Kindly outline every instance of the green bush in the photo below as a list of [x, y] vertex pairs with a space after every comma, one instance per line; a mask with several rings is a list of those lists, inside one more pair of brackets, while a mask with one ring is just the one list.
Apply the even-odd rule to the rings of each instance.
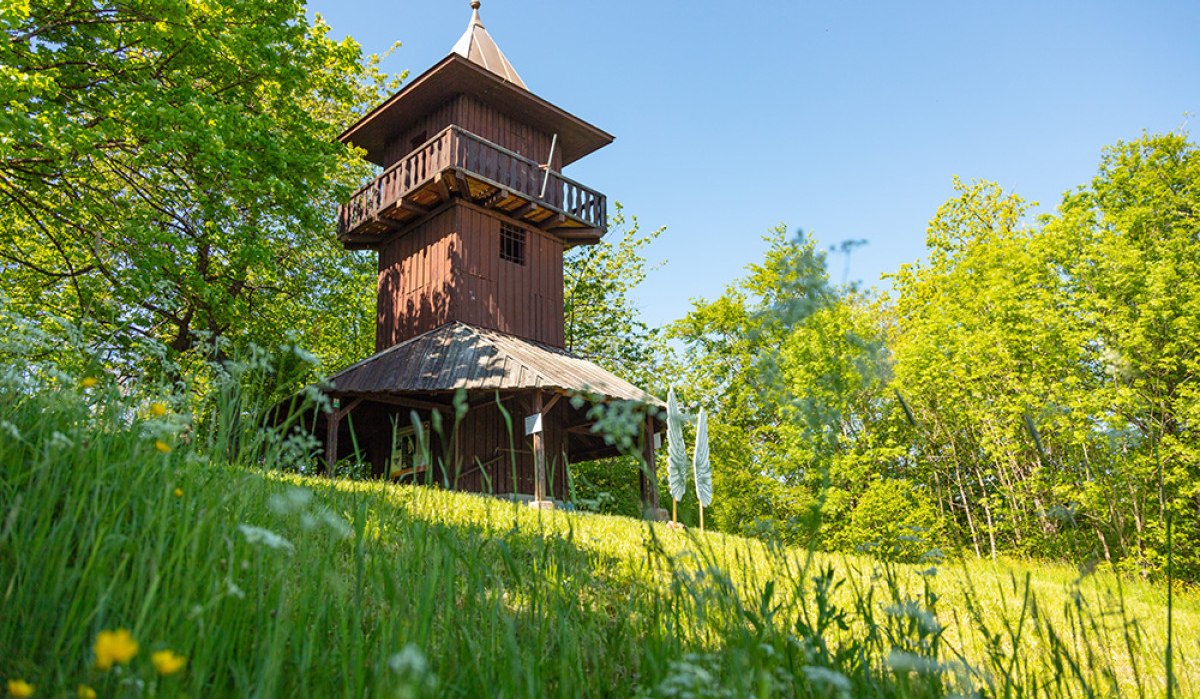
[[640, 464], [637, 459], [630, 457], [622, 457], [606, 460], [575, 463], [569, 466], [572, 482], [572, 499], [576, 507], [582, 510], [606, 514], [622, 515], [632, 517], [641, 517], [641, 507], [638, 471]]
[[849, 524], [841, 531], [836, 544], [846, 548], [867, 552], [886, 560], [904, 562], [915, 562], [931, 554], [939, 554], [944, 543], [944, 527], [939, 513], [926, 497], [921, 496], [911, 482], [904, 479], [887, 479], [873, 482], [858, 499], [850, 515]]

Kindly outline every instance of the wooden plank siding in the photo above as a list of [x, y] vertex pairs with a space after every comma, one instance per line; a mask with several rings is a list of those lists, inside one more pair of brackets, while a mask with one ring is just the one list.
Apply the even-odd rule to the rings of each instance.
[[434, 136], [447, 127], [454, 123], [454, 118], [457, 111], [457, 98], [447, 101], [428, 113], [415, 120], [392, 139], [388, 141], [385, 151], [385, 168], [391, 166], [407, 155], [415, 150], [413, 140], [423, 135], [422, 142]]
[[[432, 482], [460, 491], [493, 494], [534, 494], [534, 461], [531, 439], [524, 435], [524, 418], [529, 411], [527, 401], [511, 397], [502, 402], [512, 424], [512, 435], [507, 434], [507, 424], [496, 402], [484, 402], [471, 409], [458, 425], [456, 438], [449, 412], [443, 412], [444, 434], [429, 434], [430, 458], [434, 465]], [[339, 431], [339, 454], [348, 456], [357, 444], [376, 477], [387, 477], [391, 469], [390, 463], [393, 427], [404, 428], [411, 425], [411, 410], [381, 403], [367, 402], [353, 411], [352, 417]], [[544, 416], [544, 438], [546, 442], [547, 493], [560, 500], [568, 500], [569, 494], [566, 470], [569, 434], [565, 428], [570, 422], [570, 408], [566, 401], [560, 401]], [[421, 473], [405, 478], [406, 482], [425, 483], [430, 474]], [[427, 426], [431, 421], [429, 411], [417, 411], [418, 418]]]
[[562, 271], [564, 242], [533, 227], [519, 227], [525, 231], [525, 260], [523, 265], [500, 258], [500, 234], [502, 218], [484, 209], [464, 204], [445, 209], [380, 246], [377, 305], [377, 352], [454, 320], [558, 347], [564, 344]]
[[[549, 156], [553, 135], [540, 130], [489, 105], [469, 95], [460, 95], [456, 99], [455, 123], [479, 136], [541, 164], [545, 164]], [[562, 165], [561, 150], [555, 154], [552, 170], [561, 170]]]
[[[494, 108], [473, 97], [460, 94], [445, 102], [412, 122], [386, 144], [384, 168], [389, 167], [413, 151], [415, 147], [453, 124], [472, 132], [483, 138], [544, 165], [549, 157], [553, 135], [544, 132]], [[556, 172], [562, 168], [561, 149], [559, 149], [551, 166]]]
[[519, 264], [500, 258], [500, 230], [502, 219], [485, 210], [461, 205], [458, 231], [462, 241], [462, 277], [456, 298], [455, 319], [473, 325], [503, 332], [557, 347], [563, 347], [563, 289], [561, 281], [563, 258], [563, 242], [530, 227], [520, 227], [525, 233], [525, 263]]
[[400, 341], [433, 329], [451, 320], [454, 290], [453, 271], [461, 247], [456, 231], [457, 212], [452, 208], [436, 215], [403, 235], [393, 237], [380, 247], [377, 286], [377, 351], [390, 347]]

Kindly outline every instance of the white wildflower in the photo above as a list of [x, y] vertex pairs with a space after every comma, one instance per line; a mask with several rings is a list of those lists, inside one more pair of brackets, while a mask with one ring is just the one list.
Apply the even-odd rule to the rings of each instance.
[[305, 488], [293, 487], [283, 493], [272, 494], [268, 501], [268, 506], [275, 512], [279, 514], [288, 514], [305, 510], [311, 502], [313, 495], [311, 491]]
[[225, 581], [225, 589], [224, 594], [229, 597], [234, 597], [242, 600], [245, 596], [244, 591], [232, 581], [232, 579], [227, 578]]
[[915, 672], [919, 674], [939, 674], [946, 668], [934, 658], [919, 655], [910, 652], [893, 649], [889, 654], [887, 664], [892, 670], [900, 672]]
[[425, 696], [433, 693], [438, 684], [438, 679], [433, 672], [425, 655], [415, 644], [409, 643], [399, 652], [392, 655], [388, 660], [388, 666], [396, 675], [399, 683], [395, 696], [404, 697], [412, 697]]
[[5, 420], [0, 420], [0, 429], [11, 435], [13, 439], [18, 440], [22, 439], [21, 433], [14, 423]]
[[816, 685], [833, 688], [841, 696], [848, 696], [852, 688], [850, 680], [843, 674], [835, 670], [819, 666], [810, 666], [803, 666], [802, 670], [809, 681]]
[[293, 552], [295, 548], [293, 544], [279, 535], [269, 530], [263, 528], [242, 524], [237, 526], [245, 537], [248, 543], [253, 544], [260, 544], [272, 549], [285, 551], [289, 553]]

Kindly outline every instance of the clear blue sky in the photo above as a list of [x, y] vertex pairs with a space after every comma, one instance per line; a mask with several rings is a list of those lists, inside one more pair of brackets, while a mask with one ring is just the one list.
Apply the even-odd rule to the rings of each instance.
[[[566, 174], [622, 203], [647, 228], [667, 228], [648, 256], [667, 263], [652, 274], [638, 295], [646, 321], [658, 325], [684, 315], [695, 297], [714, 298], [763, 253], [762, 235], [775, 224], [804, 229], [827, 246], [852, 238], [870, 241], [851, 257], [849, 277], [880, 287], [879, 276], [923, 256], [925, 225], [952, 192], [951, 177], [992, 180], [1051, 211], [1064, 192], [1091, 179], [1104, 145], [1150, 133], [1186, 128], [1200, 116], [1200, 2], [1102, 2], [810, 2], [748, 0], [742, 2], [483, 0], [483, 23], [533, 92], [617, 136], [613, 144], [569, 167]], [[403, 42], [384, 67], [417, 75], [447, 54], [471, 17], [468, 0], [316, 0], [309, 9], [323, 15], [337, 37], [353, 36], [369, 54]], [[835, 281], [841, 281], [843, 262], [833, 264]]]

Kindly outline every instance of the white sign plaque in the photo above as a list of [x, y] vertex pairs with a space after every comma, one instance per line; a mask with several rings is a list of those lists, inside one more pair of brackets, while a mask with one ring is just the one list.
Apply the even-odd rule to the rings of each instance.
[[541, 413], [538, 413], [525, 417], [525, 433], [527, 436], [543, 432], [543, 422]]

